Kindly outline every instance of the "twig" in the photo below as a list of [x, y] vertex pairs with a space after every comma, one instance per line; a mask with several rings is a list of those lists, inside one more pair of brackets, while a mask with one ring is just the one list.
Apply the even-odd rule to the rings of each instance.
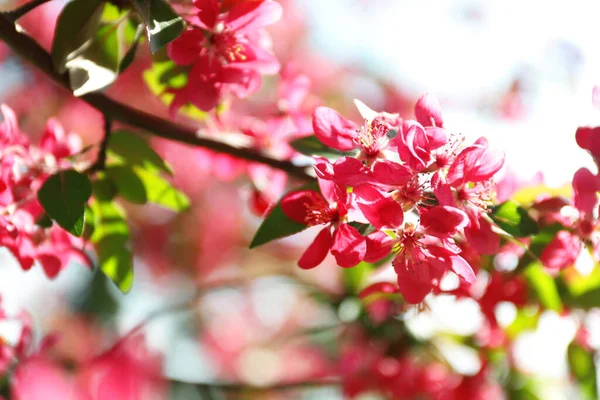
[[198, 390], [218, 390], [226, 392], [260, 393], [270, 391], [278, 391], [291, 390], [308, 389], [320, 387], [331, 387], [340, 385], [340, 381], [337, 379], [326, 379], [320, 380], [285, 383], [281, 383], [268, 386], [253, 386], [247, 383], [236, 383], [202, 382], [204, 383], [182, 381], [175, 379], [168, 379], [172, 383], [195, 386]]
[[[237, 147], [215, 140], [203, 137], [198, 137], [196, 131], [192, 128], [179, 125], [140, 110], [135, 109], [112, 99], [100, 93], [91, 93], [78, 97], [111, 119], [143, 130], [155, 136], [186, 144], [205, 148], [249, 161], [260, 163], [285, 172], [292, 176], [307, 181], [316, 179], [303, 167], [297, 166], [290, 162], [269, 157], [252, 149]], [[0, 39], [8, 45], [13, 51], [36, 67], [57, 83], [71, 92], [68, 73], [61, 74], [54, 70], [51, 57], [36, 41], [27, 35], [18, 31], [8, 15], [0, 13]]]
[[14, 10], [5, 13], [9, 20], [13, 21], [13, 22], [24, 16], [26, 14], [39, 6], [52, 0], [33, 0], [21, 6]]
[[106, 115], [104, 115], [104, 129], [102, 141], [101, 140], [96, 160], [90, 167], [86, 172], [91, 173], [104, 170], [106, 165], [106, 160], [108, 147], [110, 136], [112, 129], [112, 122], [110, 118]]

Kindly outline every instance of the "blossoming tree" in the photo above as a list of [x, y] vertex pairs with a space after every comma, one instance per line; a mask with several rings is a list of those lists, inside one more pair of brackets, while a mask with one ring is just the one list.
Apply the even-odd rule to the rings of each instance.
[[[514, 342], [521, 333], [533, 329], [548, 310], [570, 318], [577, 330], [567, 349], [570, 385], [580, 398], [597, 398], [596, 351], [585, 322], [600, 304], [599, 177], [585, 167], [576, 172], [568, 189], [556, 191], [536, 182], [521, 182], [507, 171], [504, 154], [490, 146], [484, 135], [471, 142], [445, 123], [441, 106], [433, 93], [409, 100], [387, 82], [378, 82], [385, 111], [375, 111], [360, 100], [349, 101], [341, 78], [362, 73], [313, 56], [297, 40], [304, 27], [292, 1], [254, 0], [33, 0], [13, 2], [0, 16], [2, 59], [22, 62], [24, 80], [6, 88], [0, 128], [0, 243], [25, 271], [38, 268], [52, 281], [70, 268], [92, 277], [83, 308], [50, 329], [39, 330], [27, 310], [0, 310], [0, 320], [21, 326], [16, 339], [0, 341], [0, 387], [5, 399], [53, 399], [272, 398], [290, 398], [292, 392], [332, 386], [349, 399], [369, 394], [392, 399], [477, 399], [536, 398], [536, 382], [515, 363]], [[143, 334], [144, 326], [164, 313], [199, 310], [209, 293], [229, 287], [245, 287], [265, 276], [279, 276], [296, 285], [297, 308], [274, 336], [301, 339], [261, 345], [282, 355], [275, 374], [265, 381], [251, 374], [253, 369], [269, 370], [273, 358], [249, 357], [251, 338], [265, 335], [260, 319], [248, 310], [227, 315], [213, 324], [206, 316], [196, 337], [217, 361], [219, 373], [213, 381], [183, 382], [164, 373], [162, 355], [149, 349]], [[110, 310], [112, 289], [127, 293], [136, 285], [138, 268], [148, 269], [155, 280], [177, 270], [194, 282], [191, 300], [157, 312], [126, 333], [99, 323]], [[433, 299], [443, 297], [475, 303], [482, 321], [477, 331], [465, 336], [421, 337], [408, 322], [409, 315], [426, 315]], [[600, 156], [600, 127], [580, 127], [573, 137], [598, 163]], [[476, 369], [465, 374], [442, 349], [442, 340], [475, 354]], [[330, 312], [330, 325], [308, 329], [305, 321], [317, 319], [317, 310]], [[497, 310], [509, 303], [515, 318], [504, 323]], [[586, 274], [577, 268], [582, 259], [594, 260], [594, 268]], [[240, 358], [251, 365], [240, 373]]]

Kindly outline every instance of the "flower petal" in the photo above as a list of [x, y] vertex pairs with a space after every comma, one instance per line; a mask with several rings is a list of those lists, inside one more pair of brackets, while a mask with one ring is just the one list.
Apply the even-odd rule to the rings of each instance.
[[167, 53], [170, 59], [179, 65], [191, 65], [200, 55], [205, 38], [203, 32], [197, 29], [190, 29], [183, 32], [178, 38], [167, 45]]
[[422, 211], [420, 225], [425, 228], [427, 234], [441, 238], [452, 236], [465, 227], [466, 227], [469, 222], [467, 214], [458, 208], [447, 206], [436, 206], [426, 211]]
[[579, 237], [566, 231], [559, 231], [556, 236], [545, 248], [540, 255], [540, 260], [544, 266], [552, 270], [559, 270], [573, 265], [577, 259], [582, 249]]
[[346, 151], [352, 150], [355, 146], [353, 139], [356, 135], [358, 128], [353, 122], [345, 120], [344, 118], [331, 108], [321, 106], [316, 108], [313, 114], [313, 128], [316, 136], [322, 143], [337, 150]]
[[262, 1], [246, 1], [236, 4], [228, 13], [225, 21], [226, 29], [239, 33], [248, 33], [268, 26], [276, 22], [281, 18], [283, 11], [281, 5], [274, 1], [270, 0]]
[[327, 203], [320, 193], [313, 190], [303, 190], [287, 193], [282, 199], [280, 204], [285, 215], [296, 222], [304, 224], [307, 224], [309, 213], [313, 210], [322, 211], [329, 208]]
[[363, 214], [372, 225], [378, 230], [387, 228], [392, 229], [400, 228], [404, 220], [404, 213], [401, 205], [393, 199], [384, 195], [371, 185], [364, 184], [355, 187], [352, 194], [356, 196], [356, 203]]
[[598, 201], [597, 192], [600, 189], [599, 178], [586, 168], [580, 168], [574, 175], [572, 182], [574, 193], [574, 204], [577, 209], [584, 214], [589, 217], [593, 216], [593, 211]]
[[490, 149], [487, 140], [483, 136], [472, 145], [464, 149], [457, 157], [448, 170], [447, 180], [450, 185], [456, 187], [466, 182], [479, 182], [484, 181], [490, 178], [500, 170], [504, 164], [504, 154], [500, 152], [495, 152]]
[[366, 242], [364, 237], [354, 228], [349, 225], [344, 223], [339, 226], [334, 235], [334, 241], [331, 250], [332, 255], [334, 255], [339, 266], [347, 268], [355, 266], [363, 260], [366, 252]]
[[365, 262], [371, 263], [375, 263], [380, 261], [386, 257], [390, 255], [393, 246], [393, 242], [392, 238], [383, 232], [379, 231], [375, 231], [366, 236], [365, 238], [367, 246], [367, 250], [364, 259]]
[[334, 180], [339, 184], [352, 187], [364, 183], [372, 181], [371, 172], [360, 160], [352, 157], [342, 157], [335, 162], [333, 166], [334, 174]]
[[467, 240], [478, 253], [484, 255], [492, 255], [498, 253], [500, 246], [500, 239], [499, 235], [493, 232], [491, 224], [485, 218], [479, 217], [476, 225], [472, 220], [470, 225], [463, 230], [467, 239]]
[[298, 261], [298, 267], [305, 269], [310, 269], [315, 267], [322, 263], [330, 249], [333, 243], [333, 239], [329, 227], [326, 227], [321, 230], [312, 243], [306, 250]]
[[201, 28], [208, 30], [212, 30], [216, 23], [219, 12], [219, 5], [218, 0], [194, 0], [193, 2], [194, 6], [198, 9], [198, 19], [194, 22]]
[[374, 182], [394, 187], [403, 186], [409, 181], [412, 175], [406, 166], [400, 164], [389, 160], [378, 160], [373, 166], [372, 174]]
[[437, 98], [433, 95], [427, 93], [420, 97], [416, 103], [414, 111], [417, 121], [425, 127], [429, 127], [433, 126], [438, 127], [443, 127], [443, 122], [441, 108]]

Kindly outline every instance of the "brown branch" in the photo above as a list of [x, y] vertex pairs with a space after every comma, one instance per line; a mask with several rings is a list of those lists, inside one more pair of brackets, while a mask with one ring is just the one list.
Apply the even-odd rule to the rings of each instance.
[[[180, 125], [126, 105], [110, 98], [100, 93], [91, 93], [78, 97], [114, 121], [118, 121], [143, 130], [155, 136], [186, 144], [205, 148], [249, 161], [260, 163], [285, 172], [289, 175], [304, 180], [312, 180], [315, 178], [309, 174], [304, 167], [299, 167], [288, 161], [271, 158], [252, 149], [236, 147], [219, 141], [197, 136], [196, 132], [193, 128]], [[4, 42], [17, 54], [32, 64], [58, 84], [71, 92], [68, 73], [60, 74], [54, 69], [50, 55], [31, 37], [18, 31], [15, 25], [7, 13], [0, 13], [0, 39]]]
[[52, 0], [31, 0], [31, 1], [11, 11], [7, 12], [6, 11], [6, 15], [10, 21], [15, 21], [22, 17], [26, 14], [39, 6]]
[[341, 383], [338, 379], [332, 378], [320, 380], [285, 383], [274, 384], [269, 386], [253, 386], [247, 383], [232, 383], [208, 382], [204, 383], [182, 381], [168, 378], [168, 381], [172, 384], [177, 384], [190, 385], [202, 392], [215, 390], [229, 393], [238, 392], [249, 394], [249, 393], [258, 394], [270, 391], [302, 390], [318, 388], [335, 387], [340, 385]]
[[103, 114], [104, 124], [104, 128], [102, 142], [101, 140], [96, 160], [90, 167], [86, 172], [91, 173], [104, 170], [106, 166], [106, 162], [108, 147], [110, 136], [112, 129], [112, 120], [107, 116]]

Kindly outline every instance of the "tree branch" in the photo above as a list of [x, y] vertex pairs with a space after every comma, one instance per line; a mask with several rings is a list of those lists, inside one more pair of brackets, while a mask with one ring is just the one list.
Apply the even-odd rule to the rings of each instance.
[[198, 391], [214, 390], [226, 392], [240, 392], [245, 394], [252, 393], [256, 394], [272, 391], [297, 390], [340, 386], [341, 382], [336, 379], [329, 379], [276, 384], [262, 387], [260, 386], [253, 386], [247, 383], [218, 383], [220, 382], [208, 383], [190, 382], [167, 378], [171, 384], [176, 384], [189, 385], [195, 387]]
[[[316, 179], [308, 173], [304, 167], [299, 167], [288, 161], [271, 158], [251, 149], [232, 146], [219, 141], [197, 136], [196, 132], [193, 128], [180, 125], [136, 109], [114, 100], [100, 93], [91, 93], [78, 97], [114, 121], [118, 121], [143, 130], [155, 136], [186, 144], [205, 148], [249, 161], [260, 163], [285, 172], [292, 176], [305, 180], [311, 180]], [[71, 92], [68, 73], [60, 74], [54, 70], [51, 57], [33, 38], [19, 31], [7, 13], [0, 13], [0, 39], [4, 42], [17, 54], [32, 64], [58, 84]]]
[[101, 140], [96, 160], [86, 172], [91, 173], [104, 170], [106, 166], [106, 160], [110, 136], [112, 129], [112, 121], [107, 115], [103, 115], [104, 123], [104, 128], [102, 142]]
[[23, 5], [12, 11], [6, 12], [6, 15], [10, 21], [15, 21], [22, 17], [26, 14], [39, 6], [52, 0], [31, 0], [31, 1]]

